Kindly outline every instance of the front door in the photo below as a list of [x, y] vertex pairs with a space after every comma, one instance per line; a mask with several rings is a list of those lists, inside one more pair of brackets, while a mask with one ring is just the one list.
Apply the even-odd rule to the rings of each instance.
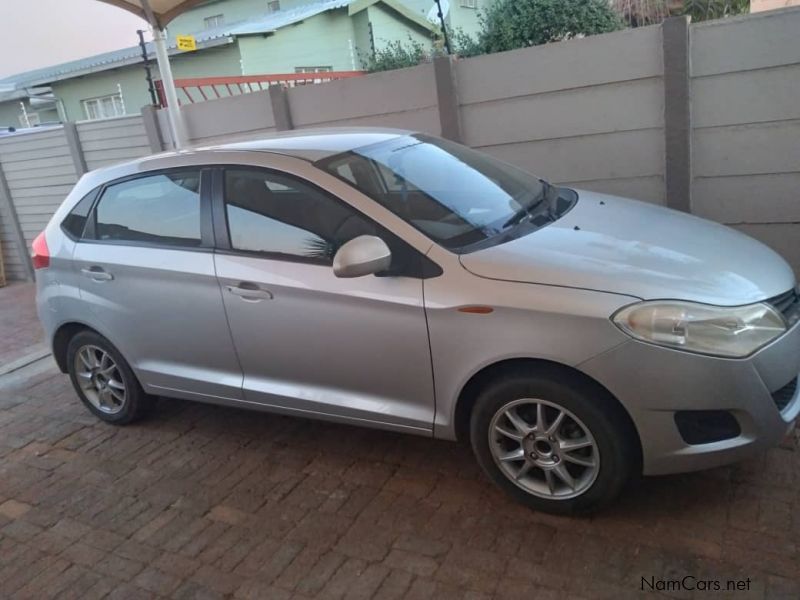
[[[430, 353], [420, 277], [404, 275], [340, 279], [333, 274], [332, 259], [337, 247], [359, 235], [370, 234], [391, 237], [347, 204], [298, 179], [261, 169], [230, 168], [225, 171], [224, 190], [229, 249], [216, 253], [216, 268], [235, 345], [244, 374], [244, 398], [288, 412], [377, 425], [420, 433], [432, 430], [434, 403]], [[409, 251], [397, 239], [384, 239], [398, 256]]]
[[209, 201], [201, 202], [200, 169], [193, 168], [167, 171], [128, 179], [107, 185], [97, 203], [83, 239], [76, 246], [74, 258], [81, 279], [80, 294], [92, 313], [87, 321], [110, 339], [131, 365], [147, 392], [196, 399], [241, 399], [242, 372], [236, 358], [215, 273], [209, 210], [201, 208]]

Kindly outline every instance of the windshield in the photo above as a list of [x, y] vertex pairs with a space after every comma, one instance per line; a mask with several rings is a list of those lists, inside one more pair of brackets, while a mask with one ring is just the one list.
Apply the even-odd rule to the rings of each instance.
[[559, 217], [573, 202], [551, 204], [558, 199], [560, 190], [517, 168], [455, 143], [419, 134], [401, 136], [336, 155], [318, 162], [319, 167], [346, 181], [390, 210], [443, 246], [454, 251], [467, 251], [470, 247], [501, 235], [525, 223], [525, 234], [532, 226], [539, 227]]
[[[572, 202], [551, 204], [562, 192], [536, 177], [503, 162], [455, 143], [419, 134], [401, 136], [346, 152], [317, 162], [319, 167], [346, 181], [375, 200], [443, 246], [454, 251], [469, 251], [469, 247], [497, 237], [525, 222], [525, 234], [532, 224], [537, 227], [551, 222], [565, 212]], [[542, 213], [545, 218], [535, 218]]]

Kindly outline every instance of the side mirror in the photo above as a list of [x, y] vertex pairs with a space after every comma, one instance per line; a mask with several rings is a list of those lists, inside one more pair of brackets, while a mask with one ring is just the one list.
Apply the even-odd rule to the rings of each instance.
[[336, 276], [342, 278], [355, 278], [388, 270], [391, 265], [391, 251], [383, 240], [376, 236], [362, 235], [347, 242], [340, 247], [333, 258], [333, 269]]

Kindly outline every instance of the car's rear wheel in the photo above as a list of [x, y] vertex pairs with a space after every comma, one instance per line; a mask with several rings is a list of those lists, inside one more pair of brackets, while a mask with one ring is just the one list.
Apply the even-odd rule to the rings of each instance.
[[94, 415], [107, 422], [120, 425], [132, 422], [143, 416], [152, 405], [152, 398], [145, 394], [129, 365], [122, 356], [110, 342], [95, 332], [86, 330], [78, 333], [70, 340], [67, 349], [67, 366], [71, 381], [81, 400]]
[[471, 442], [479, 463], [496, 484], [535, 509], [556, 513], [583, 513], [595, 511], [615, 498], [636, 470], [638, 451], [620, 407], [601, 389], [581, 381], [567, 383], [553, 374], [519, 372], [510, 374], [486, 386], [476, 399], [471, 420]]

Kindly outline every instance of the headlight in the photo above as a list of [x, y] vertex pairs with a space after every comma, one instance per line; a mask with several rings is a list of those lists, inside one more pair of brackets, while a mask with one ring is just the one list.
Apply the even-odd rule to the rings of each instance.
[[664, 301], [646, 301], [623, 308], [612, 317], [615, 324], [634, 338], [654, 344], [704, 354], [726, 357], [746, 357], [787, 331], [783, 317], [769, 305], [761, 303], [736, 307], [720, 307], [687, 302], [662, 300]]

